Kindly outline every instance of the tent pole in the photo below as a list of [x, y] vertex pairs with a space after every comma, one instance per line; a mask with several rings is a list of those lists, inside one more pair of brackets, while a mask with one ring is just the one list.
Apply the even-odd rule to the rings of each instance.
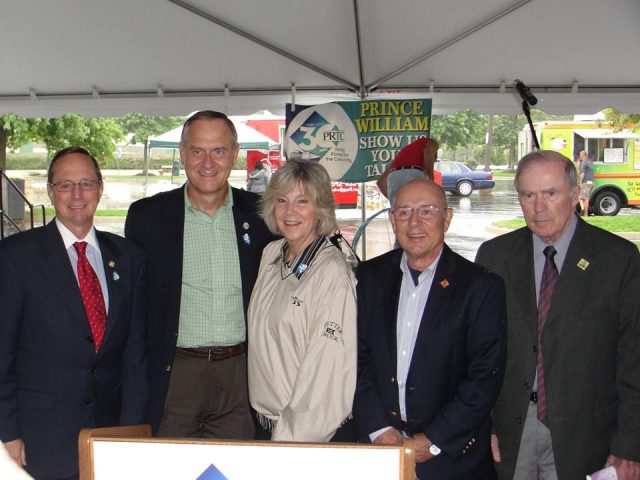
[[360, 90], [361, 100], [363, 100], [366, 95], [365, 92], [364, 69], [363, 65], [362, 48], [361, 38], [359, 8], [358, 4], [358, 0], [353, 0], [354, 12], [354, 17], [356, 38], [357, 48], [358, 66], [359, 72]]
[[[359, 93], [360, 97], [360, 101], [364, 101], [367, 94], [364, 81], [364, 70], [362, 57], [361, 38], [360, 28], [359, 19], [360, 21], [358, 0], [353, 0], [355, 29], [356, 34], [357, 50], [360, 84]], [[361, 224], [365, 224], [366, 220], [366, 183], [362, 182], [360, 186], [361, 194]], [[362, 259], [366, 261], [366, 226], [362, 233]]]
[[311, 63], [261, 39], [250, 33], [228, 23], [219, 18], [204, 11], [182, 0], [168, 0], [169, 2], [222, 27], [286, 58], [305, 67], [355, 91], [359, 87], [351, 82], [317, 66]]

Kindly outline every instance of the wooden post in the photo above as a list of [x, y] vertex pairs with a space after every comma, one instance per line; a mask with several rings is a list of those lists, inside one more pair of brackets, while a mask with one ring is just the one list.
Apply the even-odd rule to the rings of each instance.
[[93, 463], [93, 451], [91, 447], [92, 438], [96, 436], [123, 437], [151, 437], [151, 426], [146, 425], [138, 425], [97, 428], [92, 429], [86, 428], [81, 430], [78, 439], [79, 465], [79, 476], [80, 480], [94, 480]]

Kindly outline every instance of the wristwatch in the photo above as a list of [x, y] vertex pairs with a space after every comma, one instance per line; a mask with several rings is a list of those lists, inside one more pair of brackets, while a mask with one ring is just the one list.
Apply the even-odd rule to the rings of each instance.
[[441, 453], [441, 449], [430, 441], [429, 439], [428, 442], [428, 449], [431, 455], [436, 456], [440, 454]]

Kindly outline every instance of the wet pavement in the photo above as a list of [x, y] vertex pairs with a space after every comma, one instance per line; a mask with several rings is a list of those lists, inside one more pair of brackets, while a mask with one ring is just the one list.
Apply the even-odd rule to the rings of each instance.
[[[512, 180], [497, 177], [495, 189], [475, 191], [468, 197], [459, 197], [447, 194], [449, 205], [454, 211], [453, 219], [445, 240], [451, 248], [472, 261], [480, 244], [484, 241], [496, 235], [496, 230], [489, 228], [494, 221], [522, 217]], [[159, 192], [181, 186], [182, 178], [173, 183], [170, 177], [152, 178], [145, 184], [144, 179], [128, 177], [120, 179], [112, 177], [113, 172], [104, 172], [109, 177], [105, 182], [104, 191], [99, 209], [126, 209], [134, 201]], [[394, 237], [391, 225], [385, 213], [370, 222], [366, 230], [366, 258], [371, 258], [387, 251], [393, 247]], [[341, 231], [348, 240], [352, 241], [361, 223], [361, 211], [357, 209], [338, 209], [337, 214]], [[50, 204], [46, 194], [46, 178], [41, 175], [29, 177], [26, 188], [28, 198], [34, 203]], [[96, 225], [101, 229], [123, 235], [125, 217], [96, 217]], [[366, 218], [368, 218], [388, 205], [374, 187], [368, 187]], [[243, 171], [233, 171], [230, 181], [233, 187], [244, 188], [245, 175]], [[621, 215], [635, 215], [640, 219], [640, 210], [622, 209]], [[363, 258], [362, 248], [363, 240], [359, 240], [358, 253]]]

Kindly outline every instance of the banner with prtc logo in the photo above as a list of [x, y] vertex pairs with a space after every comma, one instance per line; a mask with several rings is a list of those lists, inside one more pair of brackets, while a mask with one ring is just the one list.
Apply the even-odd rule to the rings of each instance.
[[284, 141], [287, 159], [305, 158], [318, 161], [326, 168], [332, 180], [346, 182], [365, 182], [377, 179], [402, 148], [421, 137], [429, 136], [431, 123], [431, 99], [406, 99], [402, 100], [385, 100], [350, 102], [337, 102], [310, 106], [294, 105], [293, 110], [290, 103], [286, 105], [286, 132]]

